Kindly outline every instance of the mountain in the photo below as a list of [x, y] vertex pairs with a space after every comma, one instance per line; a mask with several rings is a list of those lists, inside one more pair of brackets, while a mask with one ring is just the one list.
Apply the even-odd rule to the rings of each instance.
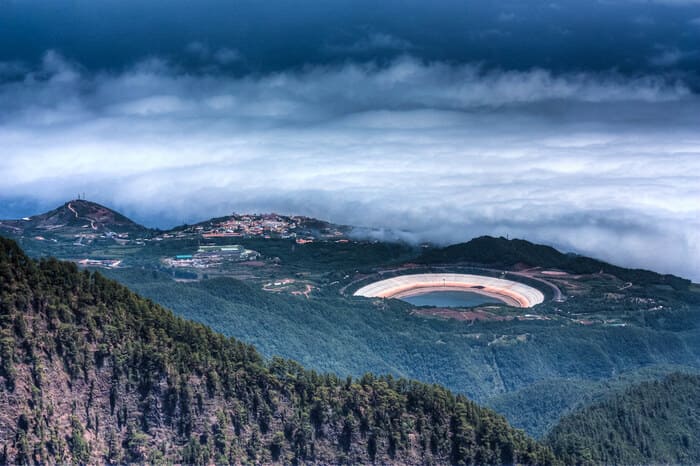
[[570, 464], [700, 464], [700, 375], [675, 373], [660, 381], [644, 382], [620, 394], [564, 417], [548, 436], [546, 442]]
[[[267, 215], [230, 216], [178, 230], [120, 238], [105, 234], [95, 239], [57, 238], [44, 233], [45, 241], [32, 236], [14, 237], [31, 257], [54, 256], [97, 267], [105, 274], [182, 317], [202, 323], [223, 334], [254, 345], [267, 359], [277, 355], [299, 361], [308, 369], [358, 378], [369, 371], [438, 384], [498, 411], [509, 423], [540, 439], [565, 415], [600, 398], [610, 387], [610, 380], [621, 378], [624, 386], [658, 378], [672, 371], [697, 371], [700, 365], [700, 286], [683, 290], [684, 281], [677, 282], [675, 290], [662, 275], [619, 268], [524, 241], [483, 237], [453, 248], [429, 249], [394, 243], [341, 239], [336, 232], [324, 230], [312, 241], [297, 242], [289, 233], [306, 238], [304, 218]], [[532, 309], [489, 309], [485, 320], [461, 321], [425, 316], [398, 299], [380, 302], [355, 298], [342, 291], [348, 286], [382, 270], [426, 268], [473, 270], [476, 259], [484, 262], [482, 267], [521, 270], [525, 263], [541, 265], [528, 273], [559, 286], [566, 301], [548, 301]], [[164, 268], [162, 259], [196, 253], [201, 244], [237, 244], [261, 254], [261, 260], [202, 269]], [[574, 259], [593, 265], [590, 273], [552, 273], [552, 269], [578, 266]], [[417, 266], [418, 258], [447, 251], [443, 257]], [[236, 236], [221, 235], [235, 228]]]
[[223, 336], [202, 325], [186, 321], [99, 274], [78, 270], [74, 264], [50, 259], [37, 262], [27, 257], [14, 241], [0, 238], [0, 445], [0, 463], [81, 463], [180, 462], [192, 464], [217, 463], [357, 463], [448, 464], [555, 463], [552, 452], [509, 426], [502, 417], [440, 387], [406, 380], [368, 375], [353, 380], [312, 372], [287, 359], [264, 360], [253, 347]]
[[577, 274], [586, 274], [605, 273], [613, 275], [621, 279], [643, 285], [658, 284], [671, 286], [675, 290], [687, 290], [692, 281], [671, 275], [663, 275], [650, 271], [638, 269], [628, 269], [610, 264], [591, 258], [574, 254], [565, 254], [549, 246], [535, 244], [525, 240], [515, 239], [511, 240], [501, 237], [482, 236], [465, 243], [454, 244], [443, 248], [428, 249], [415, 262], [425, 264], [473, 263], [498, 267], [511, 267], [517, 265], [526, 265], [532, 267], [554, 268]]
[[[576, 274], [606, 273], [641, 286], [656, 285], [669, 286], [676, 291], [687, 291], [692, 284], [690, 280], [645, 270], [623, 268], [595, 259], [574, 254], [565, 254], [549, 246], [535, 244], [525, 240], [482, 236], [469, 241], [440, 248], [428, 248], [420, 254], [416, 254], [417, 249], [401, 243], [387, 243], [405, 253], [401, 259], [428, 266], [438, 264], [470, 264], [503, 268], [531, 267], [552, 268]], [[0, 234], [21, 240], [23, 247], [33, 255], [56, 255], [60, 257], [76, 257], [76, 249], [69, 246], [75, 241], [75, 246], [96, 245], [100, 257], [113, 255], [114, 239], [119, 235], [122, 246], [127, 239], [154, 237], [155, 231], [138, 224], [121, 214], [102, 205], [82, 199], [70, 201], [49, 212], [19, 220], [0, 220]], [[300, 216], [291, 217], [276, 214], [234, 215], [215, 218], [192, 225], [183, 225], [166, 232], [159, 240], [170, 237], [211, 241], [217, 237], [276, 239], [293, 237], [332, 241], [352, 237], [357, 240], [358, 232], [351, 227]], [[59, 241], [61, 248], [53, 247], [45, 242], [46, 237]], [[349, 268], [365, 265], [348, 263]], [[125, 255], [123, 251], [115, 251], [120, 258]], [[324, 250], [320, 255], [327, 256], [328, 251]], [[374, 257], [377, 251], [372, 251]]]
[[149, 231], [146, 227], [141, 226], [123, 215], [99, 204], [85, 200], [80, 199], [70, 201], [51, 211], [38, 215], [19, 220], [6, 220], [0, 221], [0, 232], [8, 233], [14, 236], [45, 235], [56, 235], [64, 237], [85, 234], [103, 234], [107, 233], [126, 234], [132, 233], [143, 234]]

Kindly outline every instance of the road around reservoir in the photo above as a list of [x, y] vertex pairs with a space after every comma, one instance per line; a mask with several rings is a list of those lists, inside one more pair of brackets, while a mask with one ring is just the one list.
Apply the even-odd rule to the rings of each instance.
[[446, 273], [426, 273], [422, 274], [407, 274], [373, 282], [355, 291], [354, 296], [390, 298], [398, 298], [430, 292], [441, 291], [467, 291], [480, 294], [498, 299], [509, 305], [517, 307], [528, 308], [544, 302], [546, 296], [539, 290], [520, 282], [499, 278], [470, 274]]

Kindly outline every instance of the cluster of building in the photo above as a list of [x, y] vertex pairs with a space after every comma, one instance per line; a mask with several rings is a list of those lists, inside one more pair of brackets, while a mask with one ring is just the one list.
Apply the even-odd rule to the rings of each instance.
[[[284, 216], [276, 214], [248, 214], [244, 215], [235, 214], [203, 223], [178, 228], [164, 232], [159, 232], [154, 235], [142, 235], [138, 237], [130, 237], [129, 233], [117, 233], [110, 231], [102, 232], [90, 230], [73, 235], [73, 246], [88, 246], [100, 239], [110, 239], [120, 245], [144, 245], [148, 242], [153, 241], [157, 242], [174, 239], [189, 239], [199, 237], [206, 239], [227, 238], [238, 238], [293, 239], [301, 244], [317, 241], [332, 241], [343, 242], [348, 241], [346, 233], [342, 227], [302, 216]], [[44, 236], [35, 239], [45, 240]]]
[[180, 268], [203, 268], [220, 267], [227, 263], [251, 261], [259, 259], [261, 255], [256, 251], [247, 249], [240, 245], [209, 245], [205, 246], [200, 246], [198, 250], [195, 254], [184, 254], [164, 259], [163, 262], [166, 266]]
[[251, 238], [258, 237], [263, 238], [298, 239], [306, 242], [321, 239], [336, 239], [344, 237], [343, 231], [337, 226], [300, 216], [289, 217], [276, 214], [254, 214], [240, 215], [235, 214], [220, 220], [188, 227], [177, 232], [168, 233], [172, 237], [197, 235], [206, 238], [219, 238], [232, 237]]
[[76, 261], [77, 264], [84, 267], [90, 267], [111, 268], [115, 268], [119, 267], [122, 261], [121, 260], [111, 259], [101, 260], [85, 258], [80, 260]]
[[[91, 230], [89, 225], [84, 226], [87, 231], [75, 233], [71, 240], [74, 246], [93, 246], [102, 240], [109, 239], [122, 246], [131, 245], [145, 246], [147, 243], [174, 240], [210, 239], [214, 243], [219, 238], [241, 238], [290, 239], [302, 244], [318, 241], [332, 241], [340, 243], [349, 242], [344, 227], [301, 216], [285, 216], [274, 214], [235, 214], [195, 225], [180, 227], [165, 232], [147, 231], [130, 235], [128, 232], [118, 233], [110, 231], [99, 231], [93, 226]], [[209, 268], [217, 268], [228, 263], [252, 261], [260, 259], [260, 253], [245, 248], [238, 244], [226, 244], [222, 245], [201, 246], [196, 253], [178, 255], [162, 259], [162, 263], [167, 267], [204, 269]], [[119, 263], [113, 264], [108, 261], [99, 261], [85, 258], [80, 265], [92, 267], [119, 267]], [[36, 240], [49, 241], [44, 236], [35, 236]]]
[[[114, 240], [117, 244], [124, 245], [128, 244], [132, 241], [128, 233], [117, 233], [110, 231], [100, 233], [95, 232], [74, 234], [75, 239], [73, 243], [74, 246], [87, 246], [97, 240], [104, 239], [109, 239]], [[140, 238], [134, 242], [142, 245], [144, 244], [144, 240]], [[35, 239], [41, 240], [45, 240], [45, 238], [41, 236], [36, 236]]]
[[233, 236], [250, 237], [260, 236], [288, 238], [296, 237], [296, 231], [298, 224], [293, 217], [289, 218], [278, 216], [274, 214], [267, 215], [245, 215], [239, 216], [235, 215], [217, 224], [212, 225], [212, 229], [201, 234], [204, 237]]

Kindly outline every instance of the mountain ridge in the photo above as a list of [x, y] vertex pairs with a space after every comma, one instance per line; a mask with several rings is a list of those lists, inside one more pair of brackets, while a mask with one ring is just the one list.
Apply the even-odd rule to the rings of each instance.
[[82, 463], [181, 462], [190, 464], [223, 463], [378, 463], [397, 462], [405, 464], [551, 464], [557, 462], [550, 450], [509, 426], [502, 417], [438, 386], [369, 374], [361, 378], [341, 380], [335, 376], [308, 371], [292, 361], [276, 358], [265, 362], [254, 348], [179, 317], [95, 272], [79, 271], [74, 264], [50, 259], [37, 262], [27, 257], [14, 241], [0, 238], [0, 444], [0, 463]]
[[700, 375], [677, 373], [668, 375], [661, 380], [642, 382], [603, 400], [564, 416], [544, 440], [569, 463], [584, 464], [697, 464], [700, 458]]
[[501, 237], [481, 236], [467, 242], [454, 244], [443, 248], [435, 248], [424, 252], [415, 262], [423, 264], [450, 263], [471, 263], [486, 264], [502, 267], [511, 267], [520, 264], [558, 269], [571, 273], [580, 274], [608, 273], [621, 279], [643, 284], [663, 284], [671, 286], [675, 290], [687, 290], [692, 283], [690, 280], [670, 274], [663, 274], [643, 269], [631, 269], [615, 265], [593, 258], [571, 253], [563, 253], [552, 247], [534, 243], [521, 239], [508, 239]]
[[66, 235], [88, 233], [145, 233], [152, 230], [135, 222], [118, 212], [100, 204], [82, 199], [69, 201], [51, 211], [18, 220], [0, 220], [0, 231], [4, 230], [18, 235], [49, 233], [57, 233], [61, 235]]
[[[510, 239], [485, 235], [464, 242], [452, 244], [444, 247], [429, 246], [413, 262], [425, 265], [461, 263], [472, 263], [507, 268], [522, 266], [553, 268], [577, 274], [609, 273], [621, 279], [646, 285], [667, 285], [676, 290], [687, 290], [693, 281], [671, 274], [664, 274], [644, 269], [635, 269], [619, 266], [594, 258], [572, 253], [562, 252], [553, 247], [535, 243], [522, 239]], [[207, 226], [215, 230], [223, 223], [237, 220], [243, 217], [276, 217], [287, 220], [298, 219], [306, 226], [306, 231], [314, 231], [317, 235], [323, 230], [332, 230], [337, 238], [354, 237], [351, 232], [356, 227], [340, 225], [310, 217], [273, 214], [233, 214], [178, 226], [164, 230], [157, 230], [138, 224], [120, 213], [102, 205], [82, 199], [70, 201], [48, 212], [19, 220], [0, 220], [0, 231], [11, 237], [25, 237], [53, 233], [58, 233], [61, 237], [71, 239], [93, 233], [149, 236], [158, 232], [168, 234], [188, 232], [194, 235], [201, 235], [198, 230]], [[335, 235], [326, 235], [331, 239]]]

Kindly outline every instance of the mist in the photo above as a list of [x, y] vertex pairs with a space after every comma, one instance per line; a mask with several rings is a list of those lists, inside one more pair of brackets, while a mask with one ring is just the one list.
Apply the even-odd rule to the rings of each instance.
[[517, 70], [495, 69], [477, 63], [455, 64], [420, 59], [405, 53], [390, 62], [358, 61], [234, 77], [217, 71], [222, 56], [234, 59], [234, 55], [206, 49], [211, 68], [193, 72], [163, 58], [151, 57], [119, 72], [91, 70], [55, 51], [47, 51], [38, 65], [5, 62], [1, 67], [13, 75], [0, 84], [1, 215], [20, 218], [54, 207], [82, 193], [151, 227], [166, 227], [235, 212], [271, 212], [306, 215], [376, 230], [392, 230], [403, 239], [449, 244], [485, 234], [525, 238], [621, 264], [700, 279], [700, 135], [697, 130], [700, 99], [682, 79], [664, 74], [626, 75], [615, 71], [558, 73], [540, 68]]

